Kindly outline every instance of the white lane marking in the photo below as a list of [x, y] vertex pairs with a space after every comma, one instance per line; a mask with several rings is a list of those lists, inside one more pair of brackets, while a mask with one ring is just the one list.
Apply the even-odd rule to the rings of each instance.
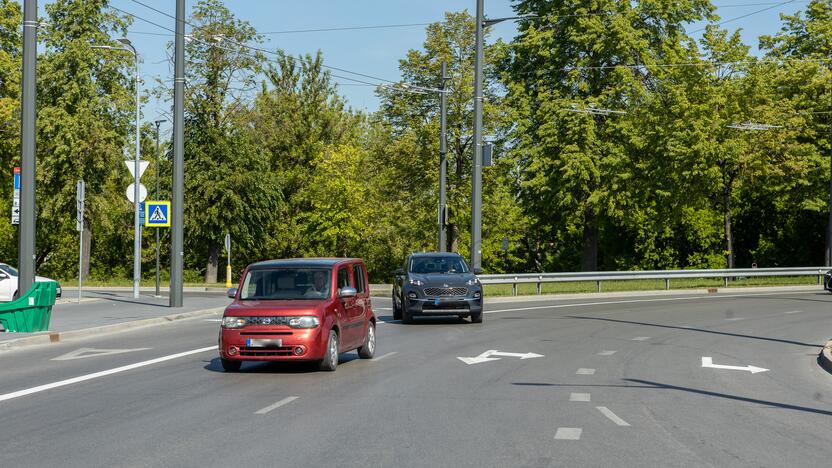
[[619, 426], [630, 426], [630, 424], [625, 421], [618, 416], [606, 407], [602, 406], [595, 407], [605, 416]]
[[641, 336], [643, 337], [638, 337], [632, 338], [632, 341], [645, 341], [650, 339], [652, 337], [647, 337]]
[[736, 321], [745, 320], [745, 317], [733, 317], [731, 318], [727, 318], [724, 320], [729, 321]]
[[769, 369], [762, 368], [749, 365], [750, 366], [737, 366], [723, 365], [713, 364], [712, 357], [702, 357], [702, 368], [711, 368], [727, 370], [734, 370], [747, 371], [753, 374], [764, 372], [768, 371]]
[[51, 360], [56, 361], [80, 359], [120, 354], [151, 349], [151, 348], [120, 349], [106, 349], [84, 348], [80, 348], [80, 349], [73, 351], [51, 359]]
[[203, 321], [208, 322], [213, 322], [217, 323], [222, 322], [222, 319], [206, 319]]
[[596, 369], [588, 368], [579, 368], [576, 372], [577, 375], [594, 375], [596, 371]]
[[544, 355], [530, 352], [526, 353], [521, 353], [501, 352], [497, 350], [488, 350], [475, 357], [458, 357], [459, 360], [469, 365], [492, 361], [501, 360], [499, 357], [495, 358], [489, 357], [492, 356], [513, 357], [517, 357], [522, 360], [534, 358], [544, 357]]
[[556, 432], [554, 439], [557, 440], [579, 440], [581, 436], [582, 432], [582, 428], [577, 428], [559, 427]]
[[545, 309], [553, 309], [573, 307], [582, 307], [604, 305], [629, 304], [635, 303], [658, 302], [687, 301], [694, 300], [708, 300], [732, 298], [740, 298], [760, 296], [768, 296], [798, 294], [804, 293], [807, 291], [797, 291], [793, 292], [781, 292], [750, 294], [733, 294], [683, 297], [648, 299], [625, 300], [617, 301], [607, 301], [583, 303], [579, 303], [561, 304], [510, 309], [502, 309], [483, 312], [487, 314], [492, 313], [512, 312]]
[[65, 386], [119, 373], [167, 361], [183, 357], [208, 351], [216, 351], [218, 346], [214, 345], [209, 347], [201, 348], [171, 355], [161, 357], [112, 369], [85, 375], [51, 383], [14, 392], [0, 395], [0, 402], [17, 398]]
[[607, 350], [597, 353], [597, 355], [602, 356], [610, 356], [616, 353], [618, 351], [612, 350]]
[[794, 310], [792, 311], [787, 311], [783, 313], [785, 314], [796, 314], [804, 312], [801, 310]]
[[591, 394], [587, 393], [571, 393], [570, 396], [570, 400], [568, 401], [577, 402], [590, 402], [591, 400]]
[[294, 396], [290, 396], [279, 401], [273, 404], [259, 410], [254, 413], [262, 415], [266, 414], [278, 408], [294, 401], [300, 397]]
[[391, 356], [398, 354], [397, 352], [389, 352], [381, 356], [373, 358], [374, 359], [369, 360], [369, 362], [376, 362]]

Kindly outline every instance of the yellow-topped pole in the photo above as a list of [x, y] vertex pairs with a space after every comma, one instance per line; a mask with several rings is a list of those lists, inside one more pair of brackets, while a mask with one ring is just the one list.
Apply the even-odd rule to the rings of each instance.
[[225, 237], [225, 245], [227, 256], [226, 281], [226, 287], [231, 289], [232, 285], [232, 272], [230, 254], [231, 242], [230, 235], [228, 232]]

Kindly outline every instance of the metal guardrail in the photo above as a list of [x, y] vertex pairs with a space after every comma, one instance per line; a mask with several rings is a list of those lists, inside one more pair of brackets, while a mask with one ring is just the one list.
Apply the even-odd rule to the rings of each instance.
[[537, 293], [541, 295], [542, 283], [565, 282], [596, 281], [597, 292], [601, 292], [602, 281], [662, 279], [665, 281], [665, 290], [670, 289], [670, 281], [674, 279], [695, 278], [723, 278], [726, 288], [731, 278], [746, 277], [806, 276], [818, 276], [818, 284], [822, 284], [823, 275], [832, 267], [788, 267], [784, 268], [713, 269], [685, 270], [608, 271], [548, 273], [514, 274], [493, 274], [479, 275], [478, 277], [483, 284], [513, 284], [513, 294], [517, 295], [517, 284], [535, 283], [537, 287]]

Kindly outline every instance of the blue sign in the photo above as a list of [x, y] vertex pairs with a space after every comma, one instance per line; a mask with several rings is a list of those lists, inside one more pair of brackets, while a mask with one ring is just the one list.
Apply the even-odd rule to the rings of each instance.
[[144, 203], [144, 209], [142, 210], [144, 217], [144, 225], [148, 227], [170, 227], [170, 202], [166, 201], [148, 201]]
[[19, 190], [20, 188], [20, 175], [22, 175], [18, 172], [15, 172], [14, 175], [14, 189]]
[[140, 224], [144, 224], [145, 220], [145, 204], [146, 203], [142, 202], [139, 205], [139, 222]]

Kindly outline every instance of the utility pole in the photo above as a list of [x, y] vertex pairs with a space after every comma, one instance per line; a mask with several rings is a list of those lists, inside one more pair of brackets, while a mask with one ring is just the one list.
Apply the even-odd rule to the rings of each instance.
[[20, 221], [18, 257], [19, 281], [18, 285], [19, 297], [25, 295], [33, 285], [35, 274], [35, 250], [36, 228], [35, 202], [36, 146], [36, 72], [37, 48], [37, 0], [24, 0], [22, 78], [21, 151], [21, 178]]
[[447, 74], [446, 63], [443, 59], [441, 66], [440, 109], [440, 170], [439, 213], [439, 252], [447, 252], [446, 203], [447, 155], [447, 103], [446, 84], [448, 79]]
[[[155, 182], [155, 200], [160, 200], [160, 178], [159, 174], [160, 170], [160, 126], [165, 120], [155, 120], [156, 130], [156, 153]], [[157, 227], [155, 230], [155, 258], [156, 262], [155, 281], [155, 296], [160, 298], [160, 252], [159, 248], [160, 238], [160, 231]]]
[[173, 162], [171, 224], [171, 258], [169, 307], [183, 307], [183, 253], [184, 177], [184, 96], [185, 74], [184, 52], [185, 42], [185, 0], [176, 0], [175, 53], [173, 126]]
[[482, 114], [483, 96], [482, 85], [483, 63], [483, 49], [484, 9], [483, 0], [477, 0], [476, 10], [475, 65], [474, 88], [474, 115], [472, 177], [472, 217], [471, 240], [471, 254], [470, 259], [472, 269], [481, 269], [482, 218], [482, 144], [481, 140], [482, 128]]

